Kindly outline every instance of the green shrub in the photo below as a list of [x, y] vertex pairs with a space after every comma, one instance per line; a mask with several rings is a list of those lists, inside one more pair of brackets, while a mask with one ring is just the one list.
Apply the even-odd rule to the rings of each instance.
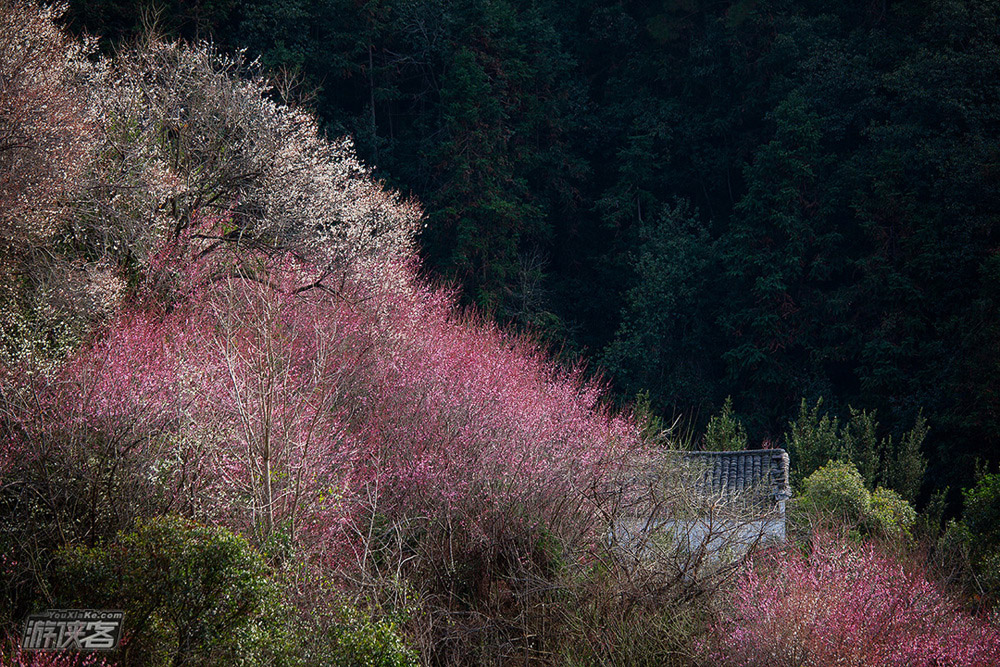
[[703, 442], [703, 449], [709, 451], [737, 451], [746, 449], [748, 440], [745, 428], [735, 414], [731, 397], [727, 397], [720, 413], [711, 418], [707, 426]]
[[926, 420], [921, 414], [917, 416], [914, 426], [897, 441], [891, 435], [880, 439], [878, 435], [880, 428], [875, 412], [849, 408], [849, 419], [842, 423], [827, 414], [820, 414], [823, 402], [820, 398], [812, 408], [802, 401], [798, 418], [789, 424], [790, 429], [785, 438], [785, 445], [789, 453], [792, 466], [793, 486], [822, 466], [824, 461], [833, 459], [852, 462], [856, 466], [869, 490], [882, 486], [897, 491], [907, 502], [914, 503], [922, 484], [928, 461], [922, 453], [923, 444], [929, 431]]
[[310, 570], [307, 564], [301, 563], [296, 567], [285, 572], [283, 577], [285, 596], [290, 612], [285, 620], [289, 630], [289, 647], [287, 651], [295, 657], [291, 664], [304, 666], [319, 665], [333, 665], [349, 667], [415, 667], [418, 663], [415, 651], [405, 643], [398, 629], [398, 625], [409, 618], [409, 610], [398, 610], [375, 618], [356, 606], [345, 601], [342, 592], [320, 573]]
[[794, 504], [793, 515], [811, 522], [827, 523], [831, 521], [838, 522], [865, 533], [893, 538], [909, 537], [917, 516], [913, 507], [895, 491], [879, 487], [872, 493], [865, 487], [863, 477], [852, 462], [830, 461], [803, 481], [801, 494]]
[[972, 540], [972, 536], [964, 522], [951, 519], [946, 523], [936, 544], [937, 552], [951, 556], [951, 560], [968, 560]]
[[887, 536], [893, 537], [904, 536], [912, 536], [911, 530], [916, 521], [916, 511], [900, 494], [890, 489], [879, 487], [871, 495], [871, 507], [870, 522], [873, 530]]
[[883, 464], [888, 464], [887, 455], [887, 446], [892, 440], [880, 441], [877, 433], [879, 425], [875, 417], [875, 413], [850, 407], [849, 418], [843, 425], [840, 436], [841, 444], [840, 457], [854, 463], [869, 488], [873, 488], [883, 477]]
[[898, 491], [904, 499], [912, 503], [916, 500], [926, 472], [927, 460], [922, 453], [923, 444], [929, 431], [925, 418], [920, 413], [913, 428], [904, 434], [899, 443], [892, 447], [892, 462], [886, 466], [884, 483]]
[[966, 491], [963, 515], [963, 519], [973, 539], [974, 544], [979, 551], [986, 551], [1000, 549], [1000, 474], [988, 474], [983, 476], [973, 488]]
[[260, 665], [281, 666], [334, 665], [376, 667], [406, 667], [416, 664], [415, 656], [402, 640], [392, 619], [374, 619], [341, 599], [341, 593], [312, 574], [301, 563], [282, 573], [274, 572], [244, 538], [222, 528], [205, 526], [177, 517], [160, 517], [138, 524], [134, 530], [120, 534], [113, 544], [91, 548], [76, 546], [58, 551], [52, 585], [56, 605], [124, 609], [126, 639], [120, 658], [122, 665]]
[[821, 413], [823, 402], [820, 398], [811, 409], [804, 398], [800, 405], [799, 417], [790, 423], [785, 445], [789, 455], [792, 467], [792, 481], [795, 486], [806, 476], [817, 470], [827, 461], [840, 456], [841, 448], [839, 437], [839, 423], [837, 418]]
[[119, 608], [126, 611], [125, 631], [129, 639], [123, 653], [123, 663], [151, 665], [172, 663], [176, 665], [239, 664], [274, 658], [271, 645], [282, 634], [277, 625], [267, 627], [279, 602], [266, 565], [245, 539], [221, 528], [205, 526], [177, 517], [160, 517], [138, 524], [134, 530], [120, 535], [114, 544], [95, 548], [71, 547], [59, 551], [52, 588], [61, 606]]
[[798, 501], [799, 508], [809, 514], [831, 516], [856, 526], [861, 524], [871, 513], [871, 495], [865, 487], [863, 478], [853, 463], [831, 460], [823, 467], [815, 471], [803, 481], [801, 495]]
[[1000, 600], [1000, 474], [988, 474], [983, 476], [973, 488], [966, 491], [961, 525], [969, 545], [970, 559], [984, 593], [990, 601]]
[[920, 536], [929, 539], [931, 543], [937, 542], [942, 533], [944, 526], [944, 518], [947, 507], [947, 499], [949, 488], [948, 486], [936, 490], [931, 494], [917, 520], [916, 529]]
[[1000, 550], [995, 550], [981, 554], [975, 563], [976, 570], [981, 584], [984, 590], [988, 595], [990, 600], [995, 601], [1000, 594]]
[[386, 620], [374, 620], [356, 609], [345, 607], [341, 609], [340, 622], [329, 627], [328, 634], [330, 640], [328, 644], [330, 661], [325, 664], [354, 665], [369, 667], [414, 667], [418, 664], [416, 655], [401, 639], [393, 622]]

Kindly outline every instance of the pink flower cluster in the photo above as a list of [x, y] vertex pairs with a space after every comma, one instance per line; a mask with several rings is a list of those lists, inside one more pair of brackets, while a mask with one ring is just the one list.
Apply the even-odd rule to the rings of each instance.
[[337, 291], [297, 288], [315, 282], [315, 270], [288, 258], [267, 261], [267, 272], [213, 281], [165, 314], [131, 311], [122, 313], [95, 342], [80, 349], [53, 378], [32, 380], [33, 398], [20, 404], [26, 452], [70, 426], [81, 432], [74, 442], [119, 442], [122, 446], [107, 455], [138, 458], [178, 504], [263, 538], [279, 527], [324, 551], [374, 514], [395, 518], [430, 516], [484, 536], [498, 519], [595, 534], [596, 492], [624, 456], [641, 448], [633, 422], [599, 405], [600, 386], [583, 380], [580, 369], [558, 369], [532, 341], [504, 333], [473, 315], [458, 315], [449, 294], [422, 286], [403, 265], [392, 269], [406, 280], [341, 285]]
[[109, 662], [104, 655], [98, 653], [82, 654], [77, 652], [63, 651], [22, 651], [19, 646], [19, 638], [7, 636], [0, 644], [0, 663], [6, 667], [109, 667], [114, 662]]
[[815, 539], [811, 555], [805, 555], [793, 549], [767, 555], [748, 567], [738, 585], [732, 612], [714, 626], [715, 643], [709, 653], [710, 664], [771, 667], [850, 665], [860, 667], [981, 667], [1000, 664], [1000, 629], [963, 611], [917, 568], [903, 564], [870, 544], [852, 545], [823, 534]]
[[600, 387], [582, 380], [580, 369], [559, 370], [532, 341], [511, 336], [472, 316], [457, 317], [449, 299], [442, 293], [422, 288], [411, 294], [399, 292], [388, 295], [385, 322], [392, 335], [382, 340], [372, 371], [371, 393], [363, 399], [367, 418], [363, 445], [379, 468], [370, 470], [370, 481], [379, 478], [384, 501], [395, 511], [432, 513], [443, 521], [454, 520], [470, 531], [488, 533], [490, 524], [498, 519], [547, 522], [546, 529], [572, 526], [585, 530], [593, 527], [593, 492], [606, 482], [610, 469], [640, 447], [633, 424], [599, 406]]

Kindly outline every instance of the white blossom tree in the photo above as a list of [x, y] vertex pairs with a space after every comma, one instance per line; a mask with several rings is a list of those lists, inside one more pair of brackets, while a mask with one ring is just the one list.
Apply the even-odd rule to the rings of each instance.
[[272, 101], [268, 82], [238, 57], [225, 57], [206, 44], [192, 46], [153, 40], [106, 63], [100, 105], [103, 135], [79, 209], [77, 236], [84, 243], [146, 267], [164, 242], [180, 243], [180, 254], [196, 261], [226, 250], [255, 250], [269, 254], [288, 251], [319, 266], [318, 278], [371, 275], [411, 254], [421, 213], [417, 205], [384, 188], [358, 160], [348, 137], [332, 142], [323, 137], [312, 114]]

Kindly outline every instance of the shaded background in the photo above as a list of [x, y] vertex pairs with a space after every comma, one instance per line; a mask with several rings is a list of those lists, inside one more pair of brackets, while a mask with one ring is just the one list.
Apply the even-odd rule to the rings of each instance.
[[390, 184], [421, 199], [429, 222], [421, 241], [427, 274], [459, 285], [465, 300], [499, 320], [543, 335], [558, 353], [608, 375], [622, 402], [647, 389], [653, 409], [666, 416], [680, 415], [697, 431], [729, 395], [754, 447], [764, 439], [778, 442], [804, 397], [844, 417], [849, 406], [877, 411], [884, 434], [902, 435], [922, 410], [930, 425], [928, 487], [969, 486], [976, 457], [995, 460], [1000, 437], [1000, 275], [997, 178], [1000, 165], [1000, 3], [989, 0], [790, 2], [774, 0], [644, 2], [472, 0], [275, 0], [138, 3], [109, 0], [73, 0], [69, 18], [74, 29], [103, 35], [106, 50], [141, 35], [143, 23], [184, 38], [209, 38], [227, 52], [243, 48], [264, 67], [294, 81], [332, 135], [353, 134], [360, 154]]

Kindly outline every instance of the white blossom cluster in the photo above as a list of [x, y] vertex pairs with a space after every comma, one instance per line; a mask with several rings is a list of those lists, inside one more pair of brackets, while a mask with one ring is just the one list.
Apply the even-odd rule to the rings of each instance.
[[221, 56], [210, 45], [186, 46], [157, 40], [107, 62], [100, 105], [103, 133], [80, 218], [96, 241], [112, 252], [125, 249], [142, 264], [165, 235], [178, 238], [190, 231], [201, 255], [232, 247], [270, 251], [290, 251], [335, 273], [365, 274], [410, 255], [421, 214], [417, 206], [386, 190], [356, 158], [351, 140], [326, 141], [311, 114], [273, 102], [265, 79], [242, 66], [239, 59]]
[[[112, 57], [94, 60], [94, 42], [70, 37], [58, 26], [66, 6], [40, 6], [32, 0], [0, 0], [0, 275], [13, 278], [0, 283], [0, 347], [14, 349], [8, 340], [70, 340], [54, 347], [65, 350], [93, 324], [112, 313], [130, 288], [166, 289], [190, 279], [189, 267], [208, 282], [232, 267], [270, 257], [295, 257], [308, 280], [335, 287], [347, 280], [376, 286], [405, 285], [410, 272], [398, 270], [414, 257], [414, 238], [423, 217], [418, 205], [386, 189], [357, 158], [350, 138], [327, 141], [311, 113], [275, 102], [271, 87], [255, 63], [244, 64], [243, 54], [225, 57], [208, 44], [189, 45], [152, 38]], [[55, 328], [69, 329], [55, 337]]]
[[30, 0], [4, 0], [0, 5], [0, 268], [11, 270], [18, 262], [18, 257], [43, 244], [55, 234], [61, 218], [61, 202], [76, 187], [80, 169], [93, 138], [94, 124], [88, 108], [85, 80], [90, 68], [87, 58], [92, 49], [90, 44], [69, 39], [54, 22], [65, 10], [60, 6], [39, 7]]

